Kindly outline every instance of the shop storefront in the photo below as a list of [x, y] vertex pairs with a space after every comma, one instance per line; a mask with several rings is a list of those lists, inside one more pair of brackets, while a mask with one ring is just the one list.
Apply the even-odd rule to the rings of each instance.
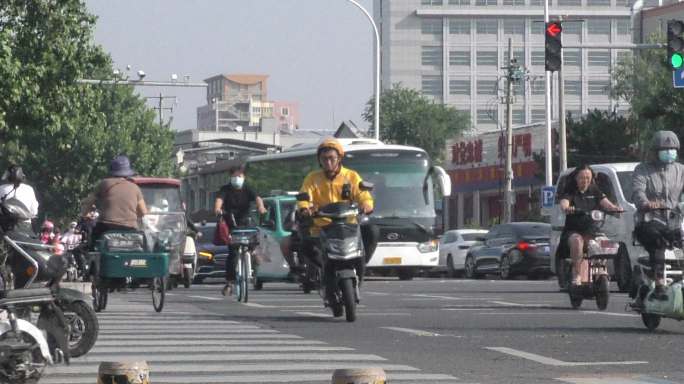
[[[452, 183], [452, 196], [446, 200], [445, 220], [447, 228], [486, 227], [499, 222], [503, 214], [505, 155], [505, 137], [503, 131], [492, 131], [473, 136], [460, 137], [447, 142], [447, 158], [445, 162], [445, 168], [451, 177]], [[543, 176], [535, 159], [535, 153], [543, 153], [545, 140], [545, 127], [543, 123], [523, 126], [514, 129], [512, 145], [515, 201], [513, 216], [515, 221], [528, 220], [538, 220], [540, 210], [539, 191], [543, 183]]]

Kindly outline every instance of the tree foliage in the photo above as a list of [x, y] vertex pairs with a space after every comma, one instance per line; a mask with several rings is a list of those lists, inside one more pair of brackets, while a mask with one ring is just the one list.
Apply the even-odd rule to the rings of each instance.
[[[681, 122], [684, 118], [684, 93], [679, 89], [672, 88], [672, 71], [668, 65], [666, 52], [662, 49], [638, 49], [636, 54], [618, 63], [613, 73], [614, 86], [611, 94], [617, 99], [626, 101], [631, 107], [630, 114], [635, 130], [636, 138], [639, 143], [645, 143], [656, 130], [665, 129], [675, 131], [680, 137], [684, 137], [684, 126]], [[663, 35], [655, 35], [651, 38], [652, 42], [664, 42]]]
[[[449, 106], [433, 102], [421, 95], [418, 91], [396, 84], [390, 89], [382, 92], [380, 100], [380, 139], [386, 142], [405, 145], [411, 145], [422, 148], [427, 152], [436, 163], [440, 163], [444, 157], [446, 140], [451, 138], [470, 127], [470, 116]], [[363, 115], [364, 119], [371, 124], [374, 120], [374, 97], [368, 103]]]
[[79, 78], [111, 78], [113, 71], [111, 57], [93, 42], [93, 29], [96, 20], [79, 0], [4, 0], [0, 6], [0, 166], [16, 163], [21, 165], [38, 193], [42, 212], [47, 212], [51, 217], [66, 218], [76, 214], [79, 201], [107, 171], [108, 161], [119, 153], [128, 154], [139, 174], [167, 176], [172, 170], [171, 154], [174, 136], [168, 126], [159, 126], [154, 120], [154, 111], [150, 110], [130, 86], [98, 86], [77, 84]]

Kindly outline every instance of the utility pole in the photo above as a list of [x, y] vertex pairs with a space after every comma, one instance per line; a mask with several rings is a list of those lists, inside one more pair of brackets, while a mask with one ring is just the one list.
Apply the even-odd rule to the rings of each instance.
[[512, 220], [512, 183], [513, 179], [512, 158], [512, 90], [514, 71], [517, 70], [517, 63], [514, 62], [514, 57], [512, 49], [512, 39], [508, 38], [508, 59], [507, 66], [503, 68], [506, 70], [506, 111], [507, 115], [506, 126], [506, 155], [505, 174], [504, 211], [503, 223], [510, 223]]
[[159, 118], [159, 124], [161, 128], [163, 125], [163, 110], [167, 110], [171, 112], [173, 111], [173, 107], [164, 107], [163, 104], [164, 100], [171, 99], [176, 100], [176, 96], [165, 96], [160, 92], [159, 96], [149, 96], [145, 98], [150, 99], [158, 99], [158, 106], [154, 107], [154, 109], [158, 110]]

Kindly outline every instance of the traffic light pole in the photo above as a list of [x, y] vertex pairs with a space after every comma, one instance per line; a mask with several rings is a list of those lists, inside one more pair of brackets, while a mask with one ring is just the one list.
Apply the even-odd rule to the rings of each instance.
[[[546, 155], [545, 170], [545, 186], [552, 186], [552, 160], [553, 156], [552, 147], [552, 138], [551, 115], [551, 72], [547, 70], [545, 78], [545, 98], [546, 120], [546, 130], [545, 151]], [[549, 0], [544, 0], [544, 16], [545, 26], [548, 25], [549, 19]]]
[[[558, 70], [558, 90], [559, 94], [558, 99], [559, 104], [558, 115], [560, 143], [560, 172], [567, 170], [567, 149], [566, 128], [566, 124], [564, 100], [564, 78], [562, 69], [563, 65], [563, 49], [560, 50], [561, 65]], [[561, 44], [562, 42], [562, 34], [561, 36]]]

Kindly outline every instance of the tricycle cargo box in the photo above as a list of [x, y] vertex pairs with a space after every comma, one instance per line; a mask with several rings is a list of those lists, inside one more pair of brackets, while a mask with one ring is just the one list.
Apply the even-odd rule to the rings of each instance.
[[124, 253], [112, 253], [100, 254], [100, 276], [110, 278], [124, 277], [141, 278], [151, 278], [165, 276], [168, 274], [168, 267], [169, 257], [168, 253], [133, 253], [128, 252]]

